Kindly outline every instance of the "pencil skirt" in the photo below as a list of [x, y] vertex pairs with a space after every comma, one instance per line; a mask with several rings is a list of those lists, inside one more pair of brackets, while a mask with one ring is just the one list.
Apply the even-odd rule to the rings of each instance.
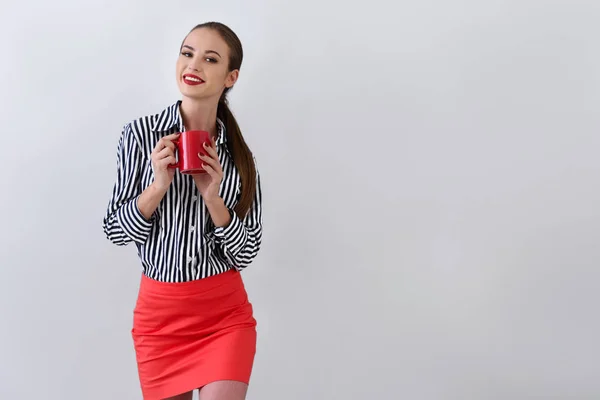
[[160, 282], [142, 275], [137, 301], [134, 309], [132, 334], [141, 389], [145, 400], [160, 400], [193, 390], [214, 381], [225, 380], [241, 381], [249, 385], [256, 349], [256, 321], [239, 271], [232, 269], [226, 272], [206, 278], [182, 283], [170, 283]]

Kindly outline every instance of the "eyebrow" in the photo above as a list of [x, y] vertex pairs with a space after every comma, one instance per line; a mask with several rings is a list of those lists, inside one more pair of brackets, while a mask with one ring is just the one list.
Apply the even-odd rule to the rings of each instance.
[[[213, 50], [209, 50], [205, 51], [206, 54], [210, 53], [214, 53], [220, 57], [222, 56], [217, 52]], [[188, 45], [183, 45], [182, 48], [186, 48], [191, 50], [194, 51], [196, 50], [192, 47]]]

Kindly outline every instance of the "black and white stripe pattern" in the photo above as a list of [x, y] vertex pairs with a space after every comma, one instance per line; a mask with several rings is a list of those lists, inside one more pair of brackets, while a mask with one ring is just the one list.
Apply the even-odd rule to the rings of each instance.
[[108, 239], [117, 245], [123, 246], [132, 242], [136, 244], [144, 273], [150, 278], [165, 282], [183, 282], [207, 277], [224, 272], [231, 268], [242, 270], [252, 262], [260, 248], [262, 237], [262, 201], [260, 179], [258, 172], [256, 193], [252, 207], [244, 219], [239, 219], [233, 211], [240, 194], [240, 179], [226, 144], [225, 126], [218, 120], [218, 131], [217, 150], [224, 174], [219, 192], [232, 216], [232, 222], [226, 227], [216, 228], [191, 176], [182, 174], [177, 169], [170, 188], [150, 220], [146, 220], [137, 207], [137, 198], [154, 180], [151, 162], [151, 153], [158, 140], [163, 136], [185, 130], [179, 108], [180, 100], [159, 114], [143, 117], [126, 124], [118, 144], [116, 180], [103, 222], [103, 229]]

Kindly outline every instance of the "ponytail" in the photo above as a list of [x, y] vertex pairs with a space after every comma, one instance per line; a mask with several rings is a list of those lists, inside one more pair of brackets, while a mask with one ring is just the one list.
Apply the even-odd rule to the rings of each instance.
[[246, 143], [236, 120], [228, 105], [224, 92], [218, 104], [217, 115], [224, 125], [226, 130], [227, 142], [227, 146], [231, 154], [236, 168], [240, 177], [241, 189], [239, 199], [234, 211], [240, 219], [244, 218], [252, 206], [256, 191], [256, 170], [253, 155]]

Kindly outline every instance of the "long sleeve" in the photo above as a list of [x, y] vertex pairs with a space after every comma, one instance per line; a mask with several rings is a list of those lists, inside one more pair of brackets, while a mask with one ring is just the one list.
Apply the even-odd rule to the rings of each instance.
[[230, 224], [225, 227], [215, 227], [213, 234], [224, 255], [227, 259], [237, 270], [241, 270], [247, 267], [255, 258], [261, 246], [262, 240], [262, 197], [260, 176], [257, 170], [256, 181], [256, 191], [253, 203], [249, 211], [243, 220], [238, 217], [236, 213], [230, 210], [231, 218]]
[[139, 145], [133, 135], [130, 125], [126, 125], [119, 141], [117, 151], [117, 169], [116, 180], [103, 222], [103, 229], [108, 239], [115, 244], [121, 246], [126, 245], [133, 241], [142, 245], [148, 237], [152, 228], [152, 220], [147, 220], [140, 211], [136, 202], [142, 191], [140, 180], [141, 176], [140, 172], [143, 159]]

